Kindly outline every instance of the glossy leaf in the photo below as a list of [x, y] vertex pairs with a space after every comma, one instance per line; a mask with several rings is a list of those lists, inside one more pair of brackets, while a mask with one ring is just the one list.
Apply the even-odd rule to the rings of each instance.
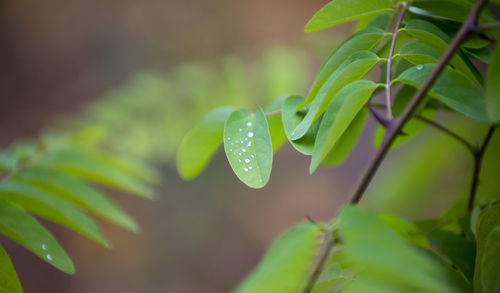
[[0, 197], [8, 200], [21, 206], [27, 210], [52, 221], [62, 225], [79, 233], [87, 237], [104, 246], [109, 247], [109, 245], [96, 224], [92, 219], [68, 202], [42, 190], [33, 187], [25, 183], [12, 180], [0, 183]]
[[[475, 84], [460, 73], [450, 68], [446, 68], [434, 84], [428, 94], [430, 96], [437, 99], [456, 111], [476, 120], [485, 121], [489, 120], [488, 116], [486, 113], [485, 103], [482, 89]], [[434, 67], [432, 64], [427, 64], [423, 65], [418, 65], [407, 70], [392, 82], [401, 82], [412, 86], [416, 88], [420, 87]]]
[[7, 253], [1, 245], [0, 246], [0, 293], [22, 293], [23, 291], [16, 272], [10, 259]]
[[343, 162], [349, 155], [352, 151], [362, 132], [366, 123], [368, 115], [368, 110], [362, 108], [361, 110], [354, 119], [330, 151], [324, 161], [327, 166], [331, 166], [339, 164]]
[[339, 46], [334, 51], [326, 60], [322, 65], [314, 81], [311, 89], [306, 99], [297, 109], [297, 111], [301, 109], [312, 101], [317, 95], [321, 88], [328, 79], [342, 64], [346, 60], [355, 53], [360, 51], [373, 49], [382, 39], [384, 36], [384, 31], [378, 28], [368, 28], [353, 35]]
[[496, 122], [500, 122], [500, 48], [498, 45], [494, 52], [488, 71], [487, 79], [486, 90], [485, 96], [487, 109], [490, 119]]
[[381, 60], [375, 53], [368, 51], [361, 51], [354, 54], [339, 67], [329, 78], [323, 85], [315, 98], [309, 106], [309, 110], [304, 118], [294, 131], [292, 135], [293, 140], [299, 139], [305, 135], [313, 123], [315, 121], [323, 114], [330, 103], [337, 93], [347, 85], [362, 78], [364, 76]]
[[360, 0], [334, 0], [329, 3], [319, 10], [307, 24], [305, 30], [306, 31], [313, 31], [344, 22], [359, 19], [366, 16], [380, 14], [389, 11], [393, 11], [392, 6], [392, 2], [389, 0], [372, 0], [368, 1]]
[[303, 222], [287, 231], [278, 238], [270, 248], [257, 267], [238, 287], [234, 292], [241, 293], [258, 293], [301, 292], [309, 275], [311, 266], [314, 263], [320, 243], [320, 237], [321, 232], [319, 226], [310, 222]]
[[66, 273], [72, 274], [76, 271], [70, 259], [64, 250], [54, 238], [51, 233], [46, 230], [38, 221], [22, 208], [5, 200], [0, 199], [0, 233], [11, 239], [32, 252], [51, 265]]
[[181, 177], [186, 180], [192, 179], [199, 175], [210, 161], [219, 146], [223, 142], [224, 125], [225, 121], [234, 110], [232, 107], [223, 107], [213, 111], [207, 115], [205, 119], [187, 133], [180, 144], [177, 153], [177, 169]]
[[302, 120], [307, 112], [306, 108], [300, 111], [296, 112], [296, 108], [304, 101], [304, 98], [296, 95], [290, 95], [283, 101], [282, 110], [282, 122], [284, 126], [285, 132], [290, 142], [295, 149], [301, 153], [307, 155], [311, 155], [313, 150], [315, 139], [315, 135], [312, 127], [304, 136], [297, 140], [293, 140], [291, 139], [293, 131]]
[[124, 211], [118, 206], [104, 195], [97, 189], [91, 187], [84, 182], [73, 176], [63, 173], [45, 169], [35, 168], [29, 168], [15, 174], [15, 179], [22, 181], [34, 187], [40, 188], [44, 191], [72, 202], [74, 204], [93, 213], [101, 218], [125, 228], [134, 231], [138, 231], [137, 223]]
[[[343, 240], [343, 247], [338, 254], [338, 258], [342, 266], [349, 266], [351, 270], [360, 271], [360, 283], [349, 286], [358, 286], [368, 280], [376, 287], [383, 288], [393, 288], [385, 292], [393, 292], [394, 288], [398, 288], [395, 292], [413, 292], [417, 291], [428, 292], [469, 292], [470, 288], [460, 276], [448, 266], [431, 253], [409, 243], [395, 231], [377, 217], [355, 206], [345, 206], [338, 214], [337, 222], [340, 234]], [[351, 288], [345, 292], [357, 292]]]
[[337, 94], [330, 104], [321, 122], [313, 152], [310, 168], [310, 173], [314, 172], [328, 154], [333, 147], [370, 98], [372, 94], [378, 85], [371, 81], [362, 80], [356, 81], [348, 85]]
[[250, 187], [255, 188], [260, 188], [266, 185], [269, 179], [272, 167], [273, 152], [271, 139], [267, 121], [263, 112], [260, 108], [256, 113], [252, 114], [245, 110], [241, 110], [233, 112], [226, 121], [224, 129], [224, 149], [229, 162], [234, 172], [240, 180]]
[[482, 210], [478, 220], [476, 228], [477, 249], [474, 278], [474, 286], [475, 292], [481, 293], [492, 292], [498, 292], [500, 289], [500, 262], [500, 204], [489, 206]]

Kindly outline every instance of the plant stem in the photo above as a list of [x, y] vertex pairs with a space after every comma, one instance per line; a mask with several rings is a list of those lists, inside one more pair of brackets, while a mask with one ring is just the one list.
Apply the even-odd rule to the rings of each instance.
[[475, 30], [478, 16], [481, 11], [487, 3], [487, 0], [478, 0], [462, 26], [450, 45], [447, 49], [425, 81], [421, 86], [410, 102], [409, 106], [405, 110], [400, 117], [396, 118], [393, 124], [389, 127], [380, 147], [376, 153], [362, 177], [358, 185], [350, 202], [355, 205], [361, 200], [364, 193], [379, 167], [385, 158], [391, 146], [398, 134], [413, 115], [440, 74], [458, 50], [463, 42], [467, 40], [471, 33]]
[[305, 293], [309, 293], [313, 290], [318, 278], [320, 277], [329, 255], [333, 248], [335, 242], [332, 236], [331, 228], [327, 228], [325, 232], [324, 238], [322, 244], [322, 249], [320, 250], [320, 254], [317, 259], [314, 269], [309, 277], [306, 285], [302, 292]]
[[435, 121], [426, 118], [420, 115], [415, 115], [415, 119], [416, 118], [428, 124], [438, 130], [441, 131], [446, 134], [453, 138], [462, 144], [470, 151], [472, 155], [475, 155], [476, 151], [476, 149], [472, 144], [462, 137], [461, 136], [442, 125]]
[[392, 59], [393, 59], [398, 33], [408, 5], [408, 3], [404, 2], [400, 11], [394, 30], [392, 34], [392, 38], [390, 50], [389, 54], [387, 58], [386, 79], [385, 85], [387, 114], [387, 120], [393, 120], [392, 105], [391, 82]]
[[468, 212], [472, 212], [474, 205], [476, 195], [479, 184], [479, 177], [483, 160], [484, 154], [497, 126], [493, 125], [489, 129], [487, 134], [482, 144], [476, 151], [474, 155], [474, 167], [472, 180], [467, 210]]

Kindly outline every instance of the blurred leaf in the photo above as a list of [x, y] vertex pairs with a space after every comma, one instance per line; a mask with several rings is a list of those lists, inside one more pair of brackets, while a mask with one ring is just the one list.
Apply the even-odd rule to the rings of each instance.
[[75, 149], [77, 148], [63, 148], [53, 153], [49, 154], [36, 162], [37, 166], [60, 171], [78, 176], [94, 182], [106, 185], [126, 191], [136, 195], [151, 199], [155, 197], [151, 188], [140, 181], [129, 176], [114, 167], [112, 167], [99, 160], [99, 158], [86, 151]]
[[391, 0], [372, 0], [368, 1], [360, 0], [334, 0], [320, 9], [307, 24], [305, 30], [307, 32], [313, 31], [344, 22], [359, 19], [365, 16], [380, 14], [389, 11], [393, 11]]
[[329, 104], [339, 91], [352, 82], [359, 80], [371, 70], [381, 60], [375, 53], [368, 51], [361, 51], [354, 54], [339, 67], [328, 79], [321, 88], [317, 95], [312, 102], [306, 115], [299, 125], [297, 126], [292, 135], [292, 139], [295, 140], [304, 136], [312, 125], [314, 121], [320, 117], [326, 110]]
[[299, 110], [314, 100], [323, 85], [338, 68], [342, 65], [344, 61], [350, 58], [354, 54], [360, 51], [366, 50], [370, 50], [376, 46], [384, 36], [384, 30], [376, 28], [368, 28], [355, 34], [338, 46], [324, 62], [319, 70], [306, 100], [297, 107], [297, 111]]
[[476, 252], [475, 245], [472, 241], [465, 239], [461, 236], [445, 230], [437, 230], [429, 233], [428, 235], [430, 242], [430, 246], [433, 250], [447, 259], [452, 264], [456, 266], [459, 271], [461, 271], [471, 285], [473, 281], [475, 256]]
[[104, 246], [109, 247], [109, 244], [94, 221], [89, 217], [68, 202], [42, 190], [33, 187], [25, 183], [12, 180], [0, 183], [0, 196], [12, 202], [17, 204], [30, 211], [36, 214], [75, 231]]
[[493, 121], [500, 122], [500, 59], [500, 46], [497, 47], [494, 52], [488, 71], [487, 77], [486, 92], [485, 96], [486, 100], [486, 106], [489, 116]]
[[[486, 112], [482, 89], [475, 84], [460, 73], [450, 68], [445, 68], [429, 92], [428, 95], [439, 100], [458, 112], [476, 120], [483, 121], [489, 121]], [[397, 77], [393, 82], [401, 82], [412, 86], [416, 88], [420, 87], [427, 78], [435, 65], [430, 64], [415, 66], [407, 70]]]
[[267, 115], [267, 120], [273, 148], [273, 153], [279, 150], [283, 144], [287, 141], [287, 137], [284, 128], [282, 120], [282, 114], [281, 110], [283, 102], [289, 95], [284, 95], [279, 98], [272, 103], [265, 109], [270, 115]]
[[124, 211], [104, 195], [98, 190], [89, 186], [74, 176], [51, 170], [36, 168], [29, 168], [18, 172], [15, 176], [15, 180], [20, 180], [34, 187], [42, 189], [46, 192], [70, 201], [75, 204], [112, 223], [133, 231], [138, 231], [137, 223]]
[[363, 107], [367, 103], [375, 89], [380, 86], [371, 81], [363, 80], [359, 81], [355, 81], [339, 91], [328, 107], [322, 120], [315, 143], [309, 172], [313, 173], [321, 163]]
[[[72, 274], [76, 271], [70, 259], [64, 250], [49, 232], [34, 218], [22, 208], [5, 200], [0, 199], [0, 233], [13, 240], [34, 253], [42, 259], [65, 273]], [[13, 281], [18, 278], [13, 279], [1, 278], [5, 280]], [[6, 292], [10, 293], [11, 291]], [[1, 284], [0, 291], [1, 292]]]
[[[463, 22], [467, 17], [472, 8], [474, 3], [470, 1], [464, 0], [417, 0], [412, 3], [412, 6], [425, 10], [443, 18], [459, 22]], [[481, 21], [486, 22], [494, 22], [495, 20], [494, 16], [486, 11], [481, 14]]]
[[16, 272], [8, 255], [4, 249], [0, 244], [0, 279], [2, 280], [0, 283], [0, 293], [22, 293], [23, 291]]
[[233, 112], [226, 121], [224, 128], [224, 149], [229, 162], [234, 172], [240, 180], [250, 187], [255, 188], [260, 188], [266, 185], [269, 179], [272, 167], [273, 151], [267, 120], [261, 108], [256, 113], [252, 114], [245, 110], [241, 110]]
[[203, 121], [187, 133], [180, 144], [177, 155], [177, 169], [181, 177], [186, 180], [195, 178], [206, 166], [223, 140], [224, 126], [225, 121], [234, 110], [232, 107], [223, 107], [210, 112]]
[[[363, 283], [367, 279], [373, 282], [377, 287], [398, 288], [398, 292], [413, 292], [417, 291], [434, 292], [469, 292], [470, 288], [458, 274], [445, 264], [429, 253], [410, 244], [377, 217], [354, 206], [346, 206], [339, 212], [337, 222], [344, 245], [339, 253], [338, 257], [342, 266], [348, 266], [352, 269], [362, 272], [368, 279], [360, 278], [359, 282]], [[357, 292], [350, 289], [345, 292]], [[351, 286], [360, 286], [355, 284], [356, 280]]]
[[318, 279], [316, 284], [313, 289], [312, 293], [325, 293], [329, 292], [336, 283], [343, 278], [342, 270], [339, 264], [331, 258], [327, 264], [326, 264], [325, 268], [322, 272]]
[[324, 162], [327, 166], [331, 166], [339, 164], [343, 162], [348, 156], [352, 151], [365, 126], [368, 114], [368, 110], [362, 108], [361, 110], [354, 119], [349, 125], [337, 142], [335, 144], [326, 157]]
[[241, 293], [275, 293], [300, 292], [304, 286], [310, 272], [311, 266], [315, 260], [320, 243], [319, 237], [321, 233], [319, 226], [310, 222], [303, 222], [298, 225], [288, 230], [277, 239], [269, 249], [257, 267], [238, 287], [234, 292]]
[[474, 286], [475, 292], [481, 293], [485, 292], [498, 292], [500, 289], [500, 262], [500, 204], [494, 204], [485, 208], [481, 213], [478, 220], [476, 228], [477, 249], [474, 278]]

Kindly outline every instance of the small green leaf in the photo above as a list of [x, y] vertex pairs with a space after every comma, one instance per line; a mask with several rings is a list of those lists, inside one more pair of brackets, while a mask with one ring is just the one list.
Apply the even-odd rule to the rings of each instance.
[[320, 9], [307, 24], [305, 30], [307, 32], [314, 31], [340, 23], [358, 19], [370, 15], [375, 15], [390, 11], [394, 11], [392, 8], [392, 2], [389, 0], [372, 0], [368, 1], [360, 0], [334, 0], [329, 3]]
[[137, 223], [124, 211], [104, 195], [97, 189], [91, 187], [75, 177], [67, 174], [46, 169], [37, 168], [36, 167], [22, 170], [15, 174], [15, 179], [25, 182], [34, 187], [40, 188], [49, 193], [70, 201], [74, 204], [79, 206], [112, 223], [133, 231], [138, 231]]
[[25, 183], [12, 179], [7, 182], [0, 183], [0, 196], [11, 201], [36, 214], [75, 231], [85, 236], [106, 247], [110, 247], [107, 241], [96, 224], [92, 219], [68, 202], [42, 190], [33, 187]]
[[402, 47], [397, 55], [395, 55], [403, 58], [415, 65], [421, 64], [432, 63], [437, 63], [441, 55], [431, 47], [422, 43], [418, 42], [413, 42], [407, 44]]
[[322, 65], [315, 79], [311, 89], [305, 101], [297, 107], [297, 111], [301, 109], [312, 101], [317, 95], [320, 89], [332, 74], [341, 66], [343, 62], [351, 57], [355, 53], [360, 51], [373, 49], [380, 41], [384, 36], [384, 31], [378, 28], [368, 28], [355, 34], [338, 46], [326, 60]]
[[476, 251], [474, 242], [466, 239], [458, 235], [446, 230], [437, 230], [429, 233], [428, 237], [430, 241], [430, 247], [439, 254], [446, 258], [449, 262], [457, 267], [464, 275], [471, 284], [473, 280], [475, 256]]
[[486, 92], [485, 96], [487, 109], [490, 119], [496, 122], [500, 122], [500, 46], [497, 46], [494, 52], [488, 71], [486, 87]]
[[282, 110], [282, 121], [284, 126], [285, 132], [290, 142], [295, 149], [301, 153], [307, 155], [311, 155], [313, 150], [315, 140], [315, 136], [314, 132], [312, 128], [301, 138], [297, 140], [293, 140], [291, 139], [293, 131], [297, 126], [303, 119], [307, 112], [307, 109], [304, 108], [303, 110], [296, 112], [296, 108], [305, 100], [300, 96], [294, 95], [290, 95], [283, 101]]
[[305, 117], [293, 132], [292, 139], [296, 140], [304, 136], [315, 121], [323, 114], [330, 103], [337, 93], [347, 85], [362, 78], [365, 75], [381, 60], [375, 53], [368, 51], [361, 51], [354, 54], [339, 67], [329, 78], [323, 85], [315, 98], [310, 105], [310, 107]]
[[0, 199], [0, 233], [18, 243], [22, 246], [31, 251], [45, 261], [62, 271], [69, 274], [73, 274], [75, 270], [70, 258], [56, 240], [38, 221], [22, 208], [5, 200]]
[[22, 293], [23, 291], [16, 272], [8, 255], [4, 249], [0, 244], [0, 293]]
[[339, 164], [343, 162], [349, 155], [353, 149], [361, 134], [363, 130], [367, 120], [368, 114], [368, 110], [362, 109], [357, 115], [348, 127], [344, 132], [340, 138], [335, 144], [325, 159], [324, 162], [327, 166], [331, 166]]
[[496, 204], [487, 207], [482, 211], [479, 217], [476, 228], [477, 249], [474, 278], [474, 292], [482, 293], [497, 292], [500, 290], [500, 249], [500, 204]]
[[371, 81], [363, 80], [356, 81], [348, 85], [337, 94], [330, 104], [321, 122], [313, 152], [310, 168], [310, 173], [314, 172], [336, 143], [367, 102], [378, 85]]
[[[489, 120], [488, 116], [486, 113], [485, 103], [482, 89], [470, 80], [460, 73], [450, 68], [446, 67], [429, 92], [428, 95], [444, 103], [456, 111], [476, 120], [485, 121]], [[430, 64], [415, 66], [407, 70], [392, 82], [401, 82], [417, 88], [424, 82], [435, 65]]]
[[202, 122], [188, 132], [184, 137], [178, 149], [177, 158], [177, 169], [181, 177], [186, 180], [192, 179], [199, 175], [207, 165], [221, 143], [222, 143], [224, 130], [224, 123], [234, 109], [230, 107], [223, 107], [210, 112]]
[[300, 292], [304, 286], [310, 271], [311, 266], [315, 260], [320, 243], [319, 237], [321, 233], [319, 226], [310, 222], [303, 222], [298, 225], [290, 229], [280, 236], [274, 243], [263, 258], [258, 266], [238, 287], [234, 292], [241, 293], [259, 293]]
[[66, 147], [49, 154], [36, 162], [36, 166], [61, 171], [78, 176], [94, 182], [106, 185], [126, 191], [136, 195], [151, 199], [154, 198], [154, 193], [151, 187], [113, 167], [101, 161], [98, 157], [87, 151], [73, 148]]
[[224, 128], [224, 149], [229, 162], [234, 172], [240, 180], [250, 187], [255, 188], [260, 188], [266, 185], [269, 179], [272, 167], [273, 151], [267, 120], [261, 108], [256, 113], [252, 114], [245, 110], [241, 110], [233, 112], [226, 121]]

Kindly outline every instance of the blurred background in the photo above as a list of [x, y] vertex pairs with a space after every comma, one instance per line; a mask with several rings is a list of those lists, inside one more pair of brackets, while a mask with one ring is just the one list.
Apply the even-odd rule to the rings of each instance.
[[[84, 1], [50, 0], [42, 1], [0, 1], [0, 147], [6, 147], [15, 140], [35, 137], [47, 129], [74, 130], [90, 125], [104, 128], [109, 146], [116, 151], [149, 160], [162, 171], [162, 179], [158, 188], [159, 199], [153, 202], [116, 194], [115, 198], [135, 217], [142, 227], [141, 233], [136, 235], [104, 223], [100, 225], [113, 245], [113, 250], [107, 250], [75, 234], [46, 222], [73, 258], [78, 272], [73, 276], [64, 275], [9, 241], [5, 241], [26, 293], [61, 292], [228, 292], [256, 265], [272, 239], [288, 227], [308, 217], [320, 221], [330, 219], [349, 193], [373, 149], [372, 137], [375, 126], [372, 120], [353, 153], [343, 165], [334, 169], [322, 168], [311, 176], [307, 173], [309, 160], [286, 145], [275, 157], [270, 183], [262, 190], [249, 189], [237, 180], [220, 150], [202, 176], [190, 182], [181, 181], [175, 170], [175, 151], [184, 133], [212, 109], [225, 105], [254, 109], [288, 93], [306, 94], [320, 63], [352, 29], [349, 24], [311, 34], [302, 33], [305, 23], [327, 1], [273, 0], [206, 1], [200, 0], [149, 0], [145, 1], [117, 0]], [[429, 138], [422, 143], [435, 143], [436, 153], [426, 153], [423, 159], [406, 160], [405, 167], [416, 172], [430, 168], [422, 180], [442, 179], [439, 185], [431, 185], [433, 195], [439, 194], [439, 201], [424, 215], [433, 216], [458, 197], [467, 179], [457, 183], [454, 177], [466, 178], [471, 166], [465, 151], [447, 138], [433, 138], [434, 132], [424, 131]], [[382, 170], [372, 191], [391, 201], [401, 192], [414, 192], [416, 198], [425, 191], [400, 181], [389, 191], [383, 188], [391, 178], [391, 172], [400, 172], [402, 166], [391, 160]], [[366, 204], [386, 211], [418, 214], [417, 202], [423, 205], [438, 198], [430, 195], [428, 199], [400, 202], [388, 207], [375, 199]], [[398, 149], [391, 157], [408, 156], [422, 159], [418, 146]], [[442, 150], [447, 148], [460, 159], [436, 164]], [[479, 135], [465, 129], [464, 134]]]

